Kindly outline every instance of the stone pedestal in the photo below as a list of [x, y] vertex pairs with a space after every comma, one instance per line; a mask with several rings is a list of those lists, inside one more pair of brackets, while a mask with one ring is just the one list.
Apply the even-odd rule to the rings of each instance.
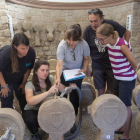
[[23, 140], [23, 138], [25, 130], [25, 125], [23, 120], [20, 114], [16, 111], [12, 109], [8, 108], [1, 108], [0, 111], [0, 135], [6, 134], [5, 133], [8, 128], [11, 128], [11, 134], [14, 134], [15, 136], [16, 140]]
[[126, 121], [127, 117], [127, 109], [123, 102], [116, 96], [111, 94], [105, 94], [100, 96], [95, 99], [91, 106], [91, 115], [96, 126], [100, 129], [97, 136], [97, 140], [105, 140], [109, 139], [110, 140], [114, 140], [114, 131], [122, 127]]
[[45, 132], [49, 133], [49, 139], [52, 140], [64, 140], [63, 135], [64, 134], [70, 130], [74, 124], [75, 120], [75, 112], [73, 107], [71, 103], [65, 98], [61, 98], [57, 97], [56, 99], [51, 99], [44, 102], [41, 106], [39, 110], [38, 117], [38, 121], [40, 126]]

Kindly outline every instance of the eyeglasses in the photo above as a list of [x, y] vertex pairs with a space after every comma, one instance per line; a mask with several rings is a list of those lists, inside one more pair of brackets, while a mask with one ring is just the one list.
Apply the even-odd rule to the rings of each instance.
[[71, 53], [72, 59], [71, 57], [72, 61], [76, 61], [75, 54], [75, 52], [74, 51], [70, 51]]
[[99, 10], [97, 9], [91, 9], [93, 10], [89, 10], [88, 13], [89, 15], [93, 13], [96, 14], [100, 13], [99, 12]]
[[105, 37], [107, 38], [102, 39], [96, 38], [99, 42], [103, 43], [105, 39], [106, 39], [110, 36]]

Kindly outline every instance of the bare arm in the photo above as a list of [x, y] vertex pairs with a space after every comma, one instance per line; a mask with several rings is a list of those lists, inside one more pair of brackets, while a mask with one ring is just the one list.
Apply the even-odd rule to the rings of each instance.
[[60, 81], [60, 77], [62, 73], [63, 65], [63, 60], [57, 60], [56, 69], [56, 85], [58, 85], [59, 87]]
[[127, 45], [122, 45], [121, 48], [122, 54], [124, 54], [125, 55], [127, 59], [130, 63], [134, 71], [135, 71], [137, 67], [137, 63], [133, 55], [129, 49]]
[[128, 43], [131, 35], [131, 32], [130, 31], [126, 29], [126, 32], [124, 34], [124, 38]]
[[26, 73], [25, 72], [24, 76], [21, 86], [20, 84], [18, 91], [21, 87], [22, 90], [23, 95], [25, 90], [25, 85], [30, 74], [31, 70], [32, 69], [28, 69]]
[[87, 70], [89, 62], [89, 56], [84, 56], [83, 59], [83, 69], [78, 72], [84, 72], [84, 74]]
[[35, 105], [39, 103], [43, 100], [49, 95], [54, 94], [56, 90], [56, 86], [52, 86], [49, 90], [38, 95], [33, 96], [35, 95], [33, 95], [33, 90], [31, 89], [27, 89], [25, 90], [26, 100], [27, 101], [29, 105]]

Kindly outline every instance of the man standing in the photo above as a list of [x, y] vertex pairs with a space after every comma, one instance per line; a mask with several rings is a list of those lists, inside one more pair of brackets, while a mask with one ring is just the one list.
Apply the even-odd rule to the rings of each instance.
[[[90, 48], [90, 54], [92, 61], [92, 73], [88, 68], [88, 76], [91, 76], [93, 73], [95, 87], [98, 91], [98, 95], [100, 96], [100, 95], [104, 94], [105, 90], [106, 83], [107, 81], [107, 88], [112, 94], [113, 92], [113, 81], [114, 77], [110, 62], [108, 54], [107, 47], [102, 46], [98, 41], [97, 37], [96, 36], [96, 31], [99, 26], [104, 23], [106, 23], [111, 24], [114, 28], [114, 30], [118, 32], [118, 33], [121, 38], [124, 36], [124, 39], [128, 42], [129, 42], [130, 34], [132, 33], [115, 21], [111, 20], [104, 19], [104, 17], [103, 13], [100, 9], [96, 8], [96, 9], [89, 10], [88, 13], [89, 17], [90, 25], [85, 28], [83, 34], [83, 36], [85, 40], [88, 44]], [[106, 38], [102, 40], [103, 43]]]

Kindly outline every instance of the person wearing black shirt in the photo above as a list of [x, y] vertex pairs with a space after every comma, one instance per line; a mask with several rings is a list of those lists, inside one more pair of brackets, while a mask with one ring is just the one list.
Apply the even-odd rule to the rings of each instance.
[[0, 51], [0, 89], [1, 103], [1, 107], [4, 108], [13, 108], [13, 97], [14, 99], [13, 92], [14, 89], [15, 93], [15, 94], [19, 102], [19, 104], [21, 111], [23, 111], [26, 104], [27, 103], [25, 97], [24, 91], [26, 82], [34, 65], [35, 57], [36, 57], [34, 49], [30, 46], [29, 45], [29, 40], [25, 34], [21, 33], [16, 33], [12, 41], [11, 45], [4, 46]]
[[88, 76], [91, 76], [93, 73], [95, 87], [98, 91], [98, 95], [100, 96], [100, 95], [104, 94], [105, 90], [106, 83], [107, 81], [107, 88], [112, 94], [113, 92], [113, 81], [114, 77], [110, 62], [108, 54], [107, 47], [102, 46], [98, 41], [97, 37], [96, 36], [96, 31], [99, 26], [104, 23], [107, 23], [112, 25], [115, 31], [117, 31], [119, 35], [122, 38], [124, 35], [125, 40], [129, 42], [130, 35], [130, 31], [129, 31], [118, 23], [116, 21], [104, 19], [104, 17], [103, 13], [100, 9], [96, 8], [96, 9], [89, 10], [88, 13], [89, 17], [90, 25], [85, 28], [83, 34], [83, 36], [85, 40], [88, 44], [90, 48], [90, 55], [92, 59], [92, 73], [88, 68]]

